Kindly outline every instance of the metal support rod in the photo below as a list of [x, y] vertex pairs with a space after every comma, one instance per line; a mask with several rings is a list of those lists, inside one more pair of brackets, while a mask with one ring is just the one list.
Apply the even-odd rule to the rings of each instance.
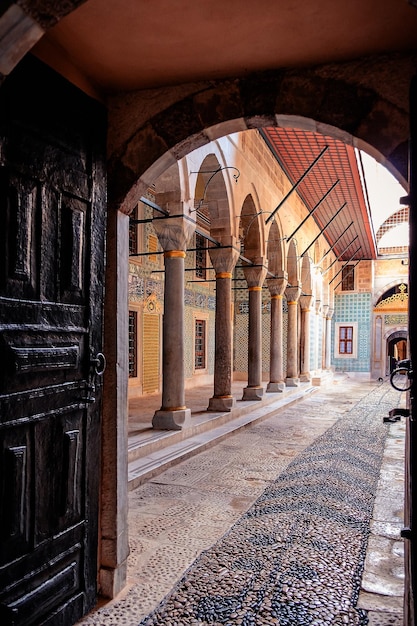
[[302, 257], [323, 233], [334, 219], [335, 219], [342, 209], [346, 206], [347, 202], [344, 202], [344, 203], [339, 209], [332, 217], [326, 225], [320, 232], [313, 240], [300, 256]]
[[153, 202], [143, 196], [141, 196], [140, 201], [150, 207], [166, 216], [169, 216], [169, 212], [164, 209], [163, 210], [160, 206]]
[[[352, 273], [354, 269], [358, 264], [360, 261], [359, 259], [352, 267], [350, 271], [348, 272], [346, 276], [348, 276]], [[343, 278], [342, 280], [340, 280], [338, 284], [334, 287], [334, 290], [336, 290], [339, 285], [343, 282]]]
[[331, 247], [321, 258], [318, 262], [317, 265], [321, 265], [320, 264], [328, 254], [332, 251], [335, 246], [349, 229], [353, 224], [354, 222], [352, 221], [345, 229], [342, 233], [337, 239]]
[[293, 232], [286, 240], [290, 240], [314, 213], [335, 187], [339, 184], [340, 180], [338, 179], [325, 194], [309, 213], [302, 221]]
[[359, 246], [352, 255], [344, 264], [341, 268], [329, 282], [329, 285], [334, 281], [337, 276], [341, 273], [346, 265], [348, 265], [355, 255], [361, 248], [361, 246]]
[[357, 235], [345, 248], [338, 256], [329, 266], [322, 274], [324, 276], [331, 268], [340, 258], [348, 249], [355, 240], [358, 239], [359, 235]]
[[163, 249], [162, 251], [148, 252], [137, 253], [133, 253], [129, 254], [129, 257], [146, 256], [160, 255], [164, 253]]
[[[178, 215], [171, 215], [165, 210], [155, 203], [142, 196], [140, 199], [140, 201], [157, 211], [163, 214], [165, 218], [179, 218], [181, 217], [195, 223], [195, 220], [186, 215], [182, 214]], [[209, 235], [195, 227], [195, 232], [199, 234], [216, 245], [216, 246], [220, 247], [220, 243]], [[152, 218], [155, 219], [163, 219], [161, 218]]]
[[[179, 215], [171, 216], [163, 209], [156, 204], [152, 202], [146, 198], [142, 196], [140, 199], [140, 201], [152, 208], [164, 214], [165, 217], [183, 217], [187, 219], [191, 219], [187, 216], [183, 215]], [[194, 231], [212, 243], [218, 248], [228, 248], [233, 246], [222, 246], [219, 241], [216, 240], [206, 233], [196, 228]], [[254, 266], [253, 262], [249, 259], [240, 254], [239, 258], [249, 265]], [[162, 254], [163, 252], [148, 253], [140, 253], [129, 255], [130, 256], [144, 256], [154, 254]], [[274, 274], [268, 271], [266, 272], [272, 277], [274, 277]], [[316, 161], [320, 158], [320, 154], [316, 159]], [[315, 164], [313, 163], [309, 169]], [[209, 248], [201, 248], [206, 250]], [[324, 153], [324, 150], [321, 152]]]
[[281, 201], [268, 218], [267, 218], [265, 223], [268, 224], [273, 218], [276, 213], [286, 201], [308, 174], [314, 166], [325, 153], [330, 146], [326, 145], [319, 154], [310, 165], [299, 179], [294, 185], [291, 189]]

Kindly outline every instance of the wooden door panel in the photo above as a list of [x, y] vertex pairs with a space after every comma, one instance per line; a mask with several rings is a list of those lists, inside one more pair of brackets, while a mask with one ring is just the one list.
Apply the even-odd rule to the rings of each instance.
[[[100, 454], [100, 381], [95, 374], [93, 356], [101, 350], [105, 209], [105, 118], [101, 107], [36, 60], [27, 58], [0, 88], [0, 364], [0, 529], [0, 623], [21, 625], [73, 623], [94, 605], [96, 594], [99, 462]], [[20, 96], [30, 91], [31, 99]]]

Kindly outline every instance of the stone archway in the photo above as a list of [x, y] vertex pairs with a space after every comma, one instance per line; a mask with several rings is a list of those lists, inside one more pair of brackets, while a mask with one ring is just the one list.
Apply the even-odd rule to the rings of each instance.
[[386, 339], [386, 361], [385, 372], [387, 376], [394, 368], [398, 360], [402, 360], [407, 358], [408, 348], [407, 350], [408, 333], [405, 329], [392, 332]]
[[[406, 54], [393, 57], [374, 57], [353, 62], [325, 65], [313, 68], [264, 72], [237, 79], [209, 81], [191, 85], [168, 88], [161, 93], [130, 93], [128, 102], [123, 101], [123, 94], [109, 99], [110, 132], [109, 143], [109, 199], [111, 208], [108, 225], [108, 266], [106, 279], [107, 311], [110, 322], [106, 330], [106, 350], [118, 365], [110, 384], [116, 391], [108, 401], [107, 414], [109, 448], [105, 451], [107, 462], [116, 468], [108, 482], [103, 487], [103, 500], [107, 523], [105, 542], [111, 545], [110, 556], [103, 568], [109, 576], [109, 595], [117, 593], [124, 584], [126, 551], [122, 550], [127, 537], [125, 475], [120, 460], [126, 456], [125, 412], [126, 347], [123, 343], [127, 316], [127, 287], [119, 278], [128, 272], [120, 264], [127, 246], [128, 221], [126, 216], [145, 189], [174, 163], [194, 149], [228, 133], [267, 126], [298, 126], [332, 135], [367, 150], [392, 169], [403, 183], [407, 180], [408, 88], [416, 60]], [[44, 22], [35, 20], [44, 2], [35, 2], [31, 10], [33, 18], [29, 30], [16, 41], [17, 54], [9, 59], [8, 72], [41, 36], [45, 30], [81, 3], [77, 0], [54, 3]]]
[[[176, 88], [169, 107], [163, 107], [162, 97], [166, 100], [167, 94], [155, 92], [154, 115], [147, 104], [145, 114], [139, 117], [136, 112], [144, 108], [146, 104], [140, 92], [131, 94], [127, 103], [117, 96], [109, 100], [110, 129], [109, 148], [110, 201], [125, 212], [138, 194], [175, 160], [221, 136], [235, 132], [268, 126], [297, 127], [327, 134], [365, 150], [388, 167], [406, 187], [408, 150], [408, 94], [398, 84], [398, 74], [402, 75], [407, 89], [413, 73], [413, 67], [409, 57], [399, 56], [395, 58], [373, 57], [363, 61], [326, 65], [307, 69], [269, 71], [240, 79], [219, 81]], [[397, 90], [387, 85], [398, 85]]]

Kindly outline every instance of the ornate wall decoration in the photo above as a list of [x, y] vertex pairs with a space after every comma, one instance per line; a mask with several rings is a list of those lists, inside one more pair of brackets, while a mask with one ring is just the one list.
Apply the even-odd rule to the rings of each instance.
[[392, 314], [388, 315], [384, 315], [384, 324], [387, 325], [402, 325], [407, 326], [408, 322], [408, 316], [405, 314]]
[[159, 314], [161, 311], [161, 305], [155, 293], [153, 293], [148, 296], [144, 301], [144, 312], [151, 314]]
[[396, 293], [381, 301], [375, 306], [375, 310], [386, 309], [403, 309], [408, 308], [408, 298], [407, 287], [403, 282], [398, 288], [400, 293]]

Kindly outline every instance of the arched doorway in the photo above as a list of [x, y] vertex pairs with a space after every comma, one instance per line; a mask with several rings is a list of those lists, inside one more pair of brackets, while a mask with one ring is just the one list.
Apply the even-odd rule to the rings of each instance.
[[386, 347], [387, 347], [387, 369], [386, 373], [389, 374], [395, 367], [397, 362], [407, 358], [407, 333], [404, 331], [397, 331], [390, 335], [387, 339]]
[[[123, 432], [126, 417], [125, 412], [127, 347], [123, 342], [123, 330], [127, 320], [126, 290], [119, 276], [127, 275], [126, 267], [120, 267], [120, 257], [125, 250], [128, 221], [117, 209], [121, 206], [124, 213], [130, 212], [139, 194], [174, 160], [185, 155], [190, 150], [228, 132], [274, 124], [306, 125], [311, 128], [335, 132], [345, 140], [374, 146], [383, 159], [391, 159], [405, 180], [408, 127], [408, 112], [386, 94], [380, 93], [381, 85], [398, 84], [395, 97], [399, 103], [406, 102], [411, 67], [397, 59], [389, 68], [385, 57], [366, 65], [366, 74], [355, 64], [267, 73], [229, 81], [212, 81], [182, 89], [167, 89], [153, 100], [149, 95], [131, 94], [129, 107], [120, 98], [114, 98], [111, 106], [112, 134], [110, 141], [110, 202], [108, 237], [107, 300], [108, 324], [106, 328], [106, 347], [109, 358], [109, 372], [106, 382], [106, 403], [103, 421], [106, 465], [115, 469], [111, 473], [103, 472], [102, 489], [103, 516], [102, 571], [109, 581], [109, 593], [115, 593], [123, 584], [127, 529], [126, 520], [125, 466], [126, 448]], [[146, 111], [138, 124], [136, 115], [129, 120], [132, 111]]]

